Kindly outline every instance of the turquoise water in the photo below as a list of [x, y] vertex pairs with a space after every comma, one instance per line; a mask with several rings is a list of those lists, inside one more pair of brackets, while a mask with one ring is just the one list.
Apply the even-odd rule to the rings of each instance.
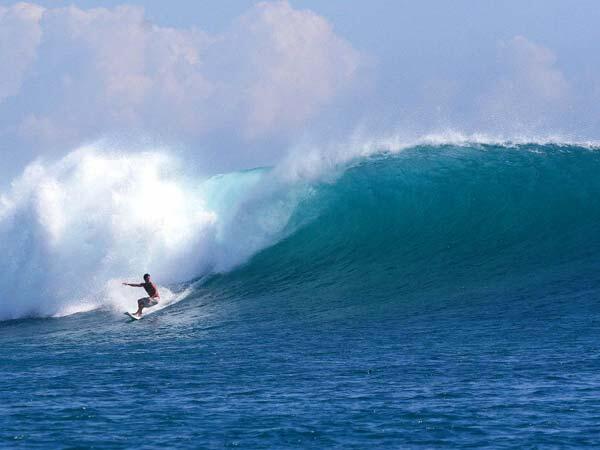
[[600, 443], [600, 396], [599, 270], [600, 266], [600, 153], [593, 149], [554, 145], [478, 146], [416, 147], [395, 155], [385, 154], [353, 162], [332, 180], [312, 183], [310, 193], [296, 205], [279, 239], [233, 270], [199, 279], [182, 300], [137, 322], [103, 308], [62, 317], [34, 317], [0, 321], [0, 446], [16, 448], [165, 448], [363, 448], [434, 447], [531, 448], [597, 447]]

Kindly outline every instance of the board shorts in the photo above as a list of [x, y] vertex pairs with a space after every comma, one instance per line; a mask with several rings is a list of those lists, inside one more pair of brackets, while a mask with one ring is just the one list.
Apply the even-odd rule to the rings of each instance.
[[138, 302], [141, 302], [141, 305], [144, 307], [151, 307], [156, 305], [160, 301], [156, 298], [146, 297], [145, 298], [141, 298]]

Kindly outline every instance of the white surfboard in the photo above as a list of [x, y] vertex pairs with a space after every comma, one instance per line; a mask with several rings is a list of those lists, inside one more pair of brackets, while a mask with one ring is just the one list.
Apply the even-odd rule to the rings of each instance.
[[123, 313], [132, 319], [135, 320], [139, 320], [143, 317], [139, 317], [129, 312], [128, 312]]

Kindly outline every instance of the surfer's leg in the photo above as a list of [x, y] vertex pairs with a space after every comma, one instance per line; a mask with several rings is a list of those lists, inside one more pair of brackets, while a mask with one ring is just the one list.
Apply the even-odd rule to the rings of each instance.
[[142, 315], [142, 311], [144, 306], [144, 298], [140, 298], [142, 299], [138, 299], [138, 309], [134, 314], [138, 316], [140, 316]]

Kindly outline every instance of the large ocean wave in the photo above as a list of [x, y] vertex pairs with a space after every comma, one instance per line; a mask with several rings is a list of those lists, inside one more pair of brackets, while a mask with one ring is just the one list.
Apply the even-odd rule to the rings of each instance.
[[123, 309], [130, 299], [116, 281], [150, 271], [164, 286], [216, 273], [207, 285], [235, 292], [323, 288], [385, 296], [498, 284], [512, 278], [555, 277], [566, 270], [587, 274], [598, 268], [600, 212], [600, 153], [591, 145], [462, 143], [405, 146], [397, 153], [385, 147], [346, 152], [347, 157], [332, 160], [307, 174], [297, 167], [307, 167], [287, 161], [278, 166], [199, 179], [188, 174], [163, 151], [132, 155], [102, 153], [93, 148], [83, 148], [55, 163], [33, 163], [0, 199], [0, 265], [0, 319], [60, 315], [103, 307]]
[[228, 274], [216, 277], [210, 282], [211, 286], [242, 294], [294, 289], [341, 298], [393, 298], [432, 292], [448, 296], [471, 289], [496, 289], [545, 285], [565, 279], [593, 277], [600, 266], [600, 153], [592, 147], [554, 144], [460, 145], [415, 146], [397, 154], [381, 153], [356, 160], [333, 182], [316, 185], [314, 195], [297, 206], [288, 224], [296, 231], [252, 258], [249, 263]]

